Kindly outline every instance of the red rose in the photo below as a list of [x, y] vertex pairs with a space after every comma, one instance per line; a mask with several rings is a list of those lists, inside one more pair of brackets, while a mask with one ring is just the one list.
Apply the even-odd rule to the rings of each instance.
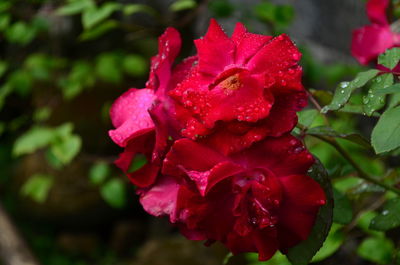
[[241, 152], [227, 156], [205, 145], [186, 139], [176, 141], [164, 161], [162, 173], [164, 174], [152, 188], [140, 190], [142, 204], [146, 211], [156, 216], [169, 215], [171, 222], [176, 223], [187, 238], [194, 240], [206, 240], [210, 243], [216, 241], [222, 242], [235, 254], [243, 252], [259, 252], [259, 260], [268, 260], [278, 249], [284, 252], [290, 247], [307, 238], [314, 223], [316, 215], [321, 205], [325, 204], [325, 195], [318, 183], [305, 174], [314, 161], [313, 157], [296, 138], [287, 134], [277, 138], [270, 137]]
[[386, 15], [386, 10], [389, 5], [389, 0], [369, 0], [367, 3], [367, 14], [372, 24], [360, 28], [353, 31], [353, 36], [351, 46], [352, 55], [362, 64], [366, 64], [377, 59], [378, 55], [382, 53], [387, 49], [400, 45], [400, 35], [392, 31]]
[[[115, 129], [109, 133], [114, 142], [125, 148], [116, 163], [139, 188], [140, 201], [147, 212], [155, 216], [168, 215], [172, 223], [178, 225], [184, 235], [193, 240], [221, 241], [234, 253], [250, 251], [260, 252], [260, 260], [267, 260], [278, 250], [285, 251], [308, 236], [320, 206], [325, 203], [324, 193], [319, 185], [306, 174], [314, 159], [297, 139], [289, 134], [297, 122], [296, 112], [306, 105], [306, 96], [301, 81], [302, 70], [298, 63], [301, 55], [287, 35], [272, 37], [248, 33], [242, 24], [238, 23], [230, 39], [213, 19], [206, 36], [195, 41], [198, 53], [172, 68], [173, 62], [180, 49], [180, 38], [176, 30], [170, 28], [159, 38], [159, 54], [153, 57], [149, 80], [144, 89], [131, 89], [118, 98], [111, 109], [111, 118]], [[143, 167], [130, 169], [138, 154], [144, 154], [148, 161]]]
[[298, 64], [301, 54], [291, 40], [284, 34], [275, 38], [268, 36], [249, 33], [242, 24], [238, 23], [231, 38], [226, 35], [214, 19], [212, 20], [207, 33], [204, 37], [195, 41], [198, 53], [198, 62], [191, 70], [189, 76], [169, 93], [177, 102], [177, 118], [181, 121], [183, 128], [182, 135], [209, 144], [226, 154], [244, 149], [268, 136], [279, 136], [293, 129], [297, 121], [296, 113], [306, 105], [306, 97], [304, 89], [301, 83], [302, 69]]

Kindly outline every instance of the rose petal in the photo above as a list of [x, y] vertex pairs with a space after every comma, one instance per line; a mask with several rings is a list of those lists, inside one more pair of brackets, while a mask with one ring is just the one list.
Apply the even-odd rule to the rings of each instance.
[[117, 128], [108, 132], [114, 142], [122, 147], [126, 146], [129, 139], [141, 135], [154, 129], [154, 124], [148, 112], [148, 110], [151, 106], [155, 98], [154, 92], [149, 89], [136, 89], [132, 88], [123, 94], [115, 101], [110, 110], [110, 114], [113, 125]]
[[218, 24], [215, 19], [211, 19], [209, 28], [204, 38], [198, 39], [194, 41], [198, 52], [199, 62], [199, 72], [206, 74], [212, 75], [216, 75], [223, 70], [225, 66], [229, 65], [233, 63], [235, 48], [233, 43], [224, 32]]
[[366, 5], [367, 13], [369, 19], [372, 23], [384, 26], [389, 24], [387, 18], [386, 9], [388, 8], [389, 4], [389, 0], [369, 0]]

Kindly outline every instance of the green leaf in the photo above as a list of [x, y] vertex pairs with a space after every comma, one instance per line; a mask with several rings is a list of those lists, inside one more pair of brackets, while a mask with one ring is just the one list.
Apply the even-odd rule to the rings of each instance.
[[145, 155], [138, 153], [140, 154], [136, 154], [134, 158], [133, 158], [130, 166], [128, 170], [129, 174], [130, 173], [134, 172], [142, 168], [148, 161]]
[[120, 4], [108, 2], [99, 7], [99, 8], [94, 7], [86, 9], [83, 13], [82, 18], [82, 22], [84, 29], [90, 29], [94, 26], [107, 18], [115, 11], [119, 10], [121, 6]]
[[0, 17], [0, 31], [3, 31], [7, 29], [8, 28], [11, 21], [11, 16], [8, 14], [1, 14]]
[[268, 22], [274, 22], [275, 20], [275, 16], [277, 7], [275, 4], [268, 2], [263, 2], [259, 4], [258, 4], [254, 7], [254, 11], [257, 18], [263, 21]]
[[3, 108], [6, 97], [13, 91], [13, 87], [9, 84], [11, 83], [5, 83], [4, 85], [0, 86], [0, 111]]
[[362, 87], [370, 80], [376, 76], [380, 71], [373, 69], [367, 71], [358, 73], [354, 80], [350, 82], [344, 82], [340, 83], [336, 89], [331, 103], [323, 108], [321, 111], [322, 113], [326, 113], [331, 110], [337, 110], [341, 108], [346, 104], [350, 97], [353, 91], [358, 88]]
[[381, 109], [385, 104], [385, 95], [380, 94], [376, 94], [379, 90], [387, 88], [393, 84], [393, 75], [388, 73], [377, 77], [372, 80], [371, 88], [369, 90], [367, 95], [363, 97], [364, 109], [366, 113], [366, 114], [370, 116], [371, 115], [377, 110]]
[[52, 143], [51, 145], [51, 149], [50, 150], [55, 157], [64, 165], [69, 163], [79, 152], [82, 144], [81, 139], [79, 136], [75, 135], [68, 135], [68, 136], [61, 139]]
[[344, 241], [345, 239], [345, 234], [341, 231], [342, 226], [337, 224], [333, 224], [327, 238], [323, 244], [322, 248], [318, 251], [316, 255], [313, 257], [312, 262], [318, 262], [323, 260], [327, 258], [336, 252], [340, 247]]
[[131, 54], [133, 55], [128, 55], [124, 57], [123, 61], [123, 65], [124, 71], [133, 76], [136, 77], [144, 76], [148, 71], [148, 64], [146, 59], [141, 56]]
[[347, 197], [347, 196], [343, 194], [339, 191], [337, 189], [333, 189], [334, 199], [333, 220], [334, 222], [342, 224], [347, 224], [351, 222], [353, 215], [352, 205], [351, 205], [350, 201]]
[[106, 20], [93, 28], [89, 30], [85, 30], [79, 37], [79, 40], [82, 41], [86, 41], [95, 39], [106, 33], [112, 29], [118, 27], [118, 23], [116, 21], [112, 20]]
[[315, 109], [308, 109], [310, 110], [305, 110], [298, 112], [298, 122], [307, 128], [310, 127], [319, 114], [319, 112]]
[[22, 195], [30, 197], [32, 199], [37, 202], [42, 203], [46, 200], [49, 192], [53, 184], [53, 177], [48, 175], [40, 174], [36, 174], [32, 176], [24, 183], [24, 184], [21, 189], [21, 193]]
[[371, 138], [371, 142], [374, 149], [377, 154], [393, 150], [400, 146], [400, 106], [394, 108], [386, 110], [381, 116], [379, 120], [374, 128], [372, 132]]
[[82, 11], [95, 6], [95, 4], [93, 0], [77, 0], [73, 1], [69, 1], [69, 3], [64, 6], [63, 6], [56, 10], [56, 13], [59, 15], [74, 15], [82, 12]]
[[14, 91], [23, 96], [24, 96], [28, 95], [32, 87], [33, 81], [31, 76], [27, 71], [21, 70], [17, 70], [10, 74], [8, 79], [8, 83], [13, 87]]
[[52, 110], [48, 107], [43, 107], [36, 110], [33, 115], [33, 119], [37, 122], [41, 122], [46, 120], [50, 117]]
[[400, 198], [396, 198], [390, 200], [386, 202], [381, 213], [371, 220], [369, 227], [371, 229], [382, 231], [386, 231], [397, 227], [400, 226]]
[[89, 177], [92, 184], [97, 185], [98, 185], [104, 182], [108, 175], [109, 175], [110, 171], [109, 165], [103, 162], [98, 162], [92, 166], [89, 173]]
[[120, 60], [116, 54], [108, 53], [104, 53], [99, 56], [97, 60], [96, 67], [96, 72], [100, 78], [107, 82], [118, 83], [121, 81], [122, 77]]
[[370, 261], [380, 264], [390, 264], [392, 261], [392, 255], [394, 248], [393, 242], [389, 239], [384, 237], [368, 237], [361, 243], [357, 250], [357, 254], [363, 258]]
[[102, 197], [107, 203], [113, 207], [118, 208], [124, 207], [126, 198], [126, 193], [125, 186], [121, 179], [116, 178], [112, 178], [114, 179], [111, 179], [102, 186], [100, 190]]
[[392, 94], [387, 108], [388, 109], [398, 106], [400, 103], [400, 92], [396, 93]]
[[8, 63], [6, 61], [0, 60], [0, 77], [2, 77], [4, 73], [5, 73], [8, 68]]
[[150, 15], [156, 15], [156, 11], [152, 8], [149, 6], [141, 4], [127, 4], [129, 5], [124, 5], [123, 10], [124, 15], [131, 15], [135, 13], [141, 12], [146, 13]]
[[326, 126], [319, 126], [317, 127], [311, 128], [307, 130], [307, 134], [310, 135], [319, 136], [323, 136], [334, 137], [344, 139], [350, 141], [366, 148], [371, 148], [371, 146], [369, 142], [362, 136], [360, 134], [354, 133], [345, 134], [337, 132], [331, 128]]
[[396, 48], [393, 48], [386, 50], [386, 52], [378, 56], [378, 64], [382, 65], [390, 69], [393, 69], [398, 63], [400, 59], [400, 48], [394, 47]]
[[24, 45], [26, 45], [31, 42], [34, 38], [36, 34], [36, 30], [33, 26], [21, 21], [18, 21], [6, 29], [5, 34], [6, 37], [9, 42]]
[[376, 90], [376, 95], [384, 95], [389, 94], [400, 93], [400, 83], [396, 83], [398, 84], [395, 84], [386, 88], [383, 88], [377, 91]]
[[307, 265], [313, 257], [322, 246], [330, 230], [332, 222], [333, 212], [333, 197], [331, 183], [327, 173], [320, 161], [316, 158], [316, 162], [311, 169], [308, 174], [315, 180], [319, 183], [324, 190], [327, 198], [327, 201], [325, 205], [321, 207], [317, 216], [316, 222], [308, 238], [295, 247], [289, 249], [287, 256], [293, 265]]
[[196, 1], [192, 0], [178, 0], [171, 4], [170, 9], [171, 10], [175, 12], [181, 11], [183, 10], [192, 9], [196, 7], [197, 5]]
[[13, 151], [13, 155], [17, 156], [31, 153], [41, 148], [43, 148], [50, 144], [54, 139], [55, 135], [52, 129], [44, 127], [34, 127], [28, 131], [24, 134], [18, 138], [14, 144]]

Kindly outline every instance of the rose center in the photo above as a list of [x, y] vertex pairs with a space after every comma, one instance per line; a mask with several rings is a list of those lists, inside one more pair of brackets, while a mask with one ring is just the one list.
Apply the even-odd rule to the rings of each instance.
[[221, 82], [219, 84], [220, 87], [226, 90], [236, 90], [240, 88], [242, 84], [241, 83], [239, 78], [239, 74], [235, 74], [235, 75], [230, 76], [225, 79]]

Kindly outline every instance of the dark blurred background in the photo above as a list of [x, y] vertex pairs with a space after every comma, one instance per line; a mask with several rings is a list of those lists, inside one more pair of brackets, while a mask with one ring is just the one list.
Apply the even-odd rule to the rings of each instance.
[[[289, 33], [303, 53], [304, 81], [305, 87], [330, 91], [339, 81], [353, 77], [361, 68], [350, 55], [351, 31], [367, 23], [363, 0], [290, 0], [284, 1], [228, 0], [151, 0], [147, 1], [77, 0], [0, 0], [0, 199], [0, 234], [6, 234], [1, 225], [8, 216], [26, 244], [21, 251], [30, 250], [40, 263], [46, 265], [130, 264], [141, 265], [177, 265], [181, 264], [218, 265], [223, 263], [227, 253], [223, 247], [217, 244], [209, 248], [204, 247], [201, 242], [191, 242], [185, 239], [165, 220], [149, 216], [141, 208], [133, 186], [112, 163], [121, 150], [109, 139], [107, 132], [111, 127], [108, 111], [111, 103], [129, 87], [143, 87], [147, 79], [150, 57], [157, 53], [157, 39], [167, 26], [177, 27], [184, 41], [180, 59], [195, 53], [193, 40], [205, 34], [210, 18], [215, 17], [230, 35], [237, 21], [243, 22], [251, 32], [276, 35], [284, 32]], [[318, 264], [373, 264], [354, 255], [357, 243], [363, 235], [363, 228], [353, 224], [354, 232], [343, 248], [344, 234], [337, 233]], [[321, 144], [310, 142], [310, 148], [332, 172], [339, 163], [346, 169], [345, 161], [338, 160], [333, 150]], [[231, 258], [229, 264], [259, 264], [255, 255], [249, 254]], [[355, 122], [342, 117], [333, 126], [357, 127]], [[288, 264], [283, 256], [278, 255], [267, 264]], [[380, 171], [380, 165], [372, 161], [368, 165], [372, 171]], [[362, 153], [353, 149], [359, 160], [366, 159]], [[5, 265], [10, 254], [0, 252]]]

